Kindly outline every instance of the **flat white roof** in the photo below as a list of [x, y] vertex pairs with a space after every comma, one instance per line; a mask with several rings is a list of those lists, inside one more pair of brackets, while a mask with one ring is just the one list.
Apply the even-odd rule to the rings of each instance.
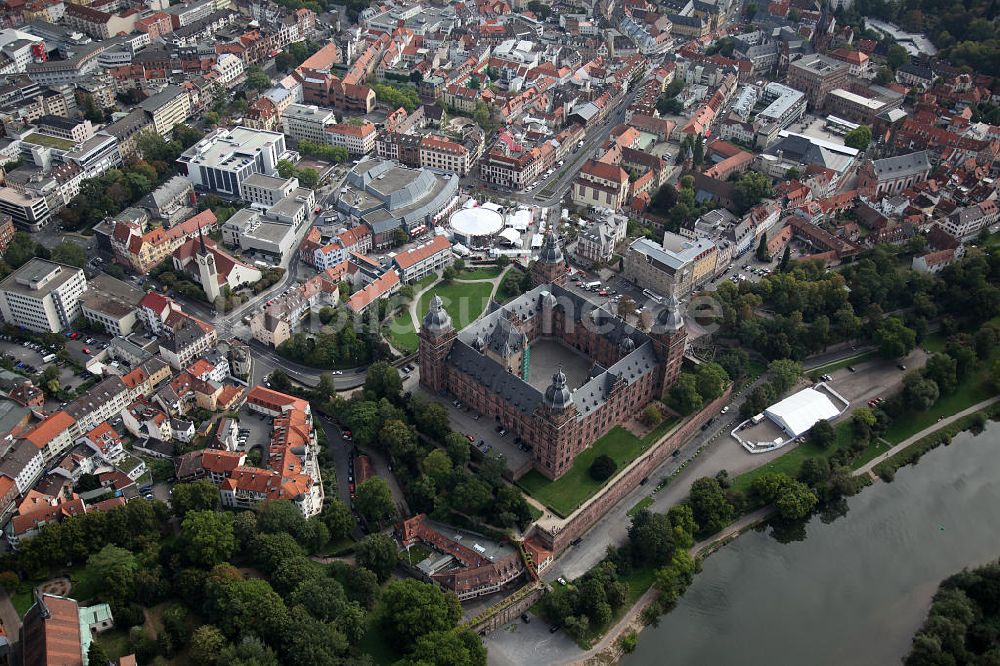
[[806, 432], [817, 422], [821, 420], [829, 420], [839, 415], [840, 411], [828, 395], [813, 388], [806, 388], [782, 400], [766, 409], [765, 414], [792, 437], [796, 437]]
[[450, 225], [454, 231], [465, 236], [487, 236], [495, 234], [503, 228], [504, 224], [503, 218], [498, 212], [481, 207], [464, 208], [453, 214], [450, 220]]

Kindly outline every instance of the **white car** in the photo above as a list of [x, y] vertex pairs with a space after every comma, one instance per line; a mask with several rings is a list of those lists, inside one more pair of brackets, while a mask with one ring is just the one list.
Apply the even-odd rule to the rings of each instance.
[[726, 414], [729, 410], [730, 409], [729, 405], [727, 405], [723, 407], [720, 412], [722, 414]]

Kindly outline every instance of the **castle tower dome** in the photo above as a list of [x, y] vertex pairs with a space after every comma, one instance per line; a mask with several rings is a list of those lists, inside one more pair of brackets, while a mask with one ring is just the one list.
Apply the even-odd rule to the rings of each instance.
[[452, 329], [452, 321], [443, 304], [443, 300], [439, 296], [435, 294], [430, 303], [430, 307], [423, 320], [423, 326], [428, 332], [437, 333]]
[[560, 366], [556, 373], [553, 376], [552, 383], [546, 390], [543, 399], [544, 404], [548, 407], [554, 410], [563, 410], [568, 408], [573, 402], [572, 394], [567, 386], [567, 379]]

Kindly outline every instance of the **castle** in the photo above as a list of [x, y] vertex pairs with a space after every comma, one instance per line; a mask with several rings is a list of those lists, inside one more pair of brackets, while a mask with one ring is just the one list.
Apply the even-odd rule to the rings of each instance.
[[[533, 288], [505, 305], [492, 304], [485, 315], [461, 331], [456, 331], [440, 297], [434, 297], [420, 327], [419, 357], [420, 383], [435, 394], [451, 394], [531, 446], [533, 467], [552, 480], [567, 472], [576, 456], [615, 426], [628, 421], [651, 400], [664, 398], [679, 373], [686, 343], [686, 331], [678, 303], [674, 298], [657, 316], [649, 333], [639, 330], [595, 304], [563, 287], [568, 268], [554, 233], [548, 233], [537, 261], [530, 267]], [[585, 355], [594, 363], [580, 387], [569, 387], [566, 374], [559, 368], [544, 392], [528, 383], [532, 344], [543, 339], [554, 340]]]

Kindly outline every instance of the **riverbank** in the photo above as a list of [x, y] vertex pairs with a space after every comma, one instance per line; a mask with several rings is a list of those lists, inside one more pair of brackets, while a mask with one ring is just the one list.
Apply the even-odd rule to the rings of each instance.
[[[949, 438], [961, 431], [968, 430], [973, 424], [975, 415], [990, 416], [990, 408], [1000, 403], [1000, 396], [995, 396], [944, 419], [919, 432], [853, 471], [854, 477], [872, 476], [873, 469], [907, 453], [908, 449], [932, 441], [937, 443], [920, 450], [916, 456], [908, 456], [903, 464], [913, 464], [925, 453], [937, 446], [943, 433]], [[624, 654], [621, 645], [621, 638], [632, 633], [639, 634], [647, 627], [642, 620], [643, 611], [657, 600], [659, 592], [651, 586], [623, 616], [621, 620], [592, 648], [579, 657], [567, 663], [586, 665], [616, 663]], [[700, 571], [702, 561], [753, 527], [766, 521], [775, 511], [773, 506], [768, 506], [742, 516], [711, 537], [697, 543], [689, 550], [689, 554], [698, 561]]]

